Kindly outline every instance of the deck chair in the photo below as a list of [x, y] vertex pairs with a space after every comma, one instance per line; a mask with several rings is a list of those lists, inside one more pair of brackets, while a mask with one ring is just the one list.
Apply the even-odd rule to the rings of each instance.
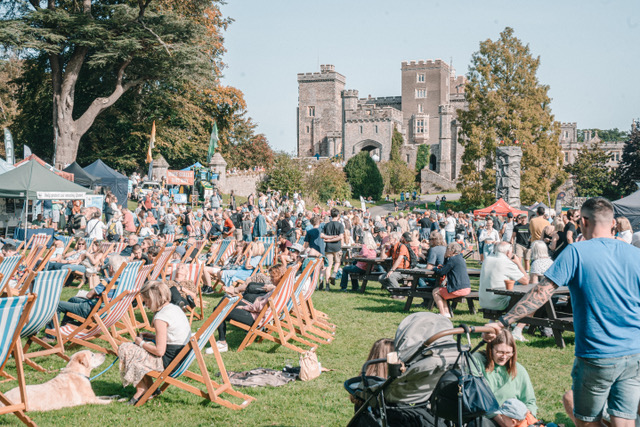
[[307, 315], [303, 305], [302, 296], [305, 289], [309, 286], [315, 286], [315, 276], [319, 271], [319, 266], [323, 262], [314, 258], [307, 266], [303, 272], [296, 281], [291, 299], [286, 303], [289, 310], [292, 321], [297, 333], [305, 338], [321, 344], [327, 344], [332, 342], [334, 337], [335, 331], [330, 332], [316, 327]]
[[[116, 324], [125, 328], [132, 338], [136, 335], [128, 317], [126, 316], [128, 309], [136, 295], [135, 290], [137, 274], [143, 262], [139, 261], [123, 264], [102, 294], [89, 316], [85, 319], [70, 313], [68, 315], [75, 320], [81, 322], [80, 326], [69, 324], [59, 327], [63, 345], [69, 343], [81, 345], [91, 349], [105, 353], [117, 354], [118, 346], [117, 338], [121, 335], [114, 332]], [[110, 350], [91, 340], [98, 338], [108, 341], [111, 346]], [[109, 297], [109, 291], [114, 290], [113, 296]], [[47, 333], [53, 334], [56, 332], [47, 330]]]
[[[134, 330], [137, 329], [144, 329], [151, 330], [151, 326], [140, 295], [139, 293], [134, 297], [137, 304], [134, 309], [133, 304], [129, 307], [129, 313], [131, 324]], [[148, 279], [155, 266], [154, 264], [149, 264], [141, 267], [136, 278], [136, 283], [135, 288], [140, 291]], [[135, 312], [140, 312], [141, 321], [138, 321]], [[118, 332], [118, 336], [122, 335]]]
[[66, 253], [69, 249], [73, 240], [73, 237], [71, 236], [66, 236], [58, 234], [57, 236], [56, 234], [56, 238], [62, 241], [63, 241], [64, 247], [63, 254], [67, 254]]
[[[187, 306], [185, 308], [189, 313], [189, 322], [191, 326], [194, 317], [198, 320], [202, 320], [204, 316], [204, 309], [200, 283], [203, 267], [201, 263], [195, 261], [192, 263], [186, 264], [189, 271], [188, 276], [188, 280], [192, 280], [196, 286], [198, 299], [199, 299], [199, 305], [192, 309], [191, 307]], [[171, 276], [171, 280], [175, 280], [177, 272], [177, 265], [173, 268]], [[197, 308], [199, 308], [201, 312], [197, 313]]]
[[207, 220], [203, 220], [202, 223], [202, 232], [204, 236], [207, 236], [212, 226], [211, 222]]
[[238, 327], [248, 332], [237, 351], [241, 351], [257, 339], [266, 339], [275, 343], [296, 351], [300, 353], [304, 353], [308, 350], [303, 349], [290, 342], [290, 339], [312, 348], [316, 346], [303, 338], [297, 336], [291, 318], [287, 309], [287, 303], [291, 297], [295, 278], [295, 274], [299, 267], [299, 263], [289, 268], [272, 294], [268, 299], [267, 303], [263, 309], [258, 315], [252, 326], [248, 326], [230, 319], [230, 324]]
[[113, 249], [114, 243], [113, 243], [106, 241], [102, 241], [100, 244], [100, 251], [105, 254], [109, 254], [113, 252]]
[[9, 282], [14, 275], [20, 264], [23, 258], [21, 255], [16, 255], [4, 258], [0, 264], [0, 274], [2, 275], [2, 279], [0, 281], [0, 295], [4, 292], [9, 292], [8, 285]]
[[112, 253], [120, 254], [126, 247], [127, 246], [127, 242], [116, 242], [113, 249], [112, 248]]
[[209, 252], [208, 250], [206, 265], [207, 265], [212, 261], [214, 260], [217, 255], [222, 243], [223, 242], [219, 240], [214, 242], [210, 245], [209, 250]]
[[[67, 361], [70, 359], [65, 355], [61, 337], [59, 334], [59, 322], [57, 314], [57, 309], [62, 289], [69, 272], [68, 270], [57, 270], [55, 271], [46, 271], [38, 273], [33, 280], [34, 273], [30, 275], [33, 281], [25, 285], [29, 293], [36, 294], [37, 298], [33, 306], [29, 317], [21, 332], [21, 337], [27, 339], [23, 349], [23, 358], [24, 362], [33, 368], [41, 372], [46, 372], [45, 369], [31, 359], [37, 357], [55, 354]], [[53, 319], [55, 329], [58, 334], [56, 345], [50, 345], [39, 338], [35, 335], [43, 329]], [[42, 350], [29, 353], [30, 346], [35, 343], [39, 345]]]
[[264, 262], [264, 266], [269, 266], [273, 265], [276, 258], [276, 251], [277, 251], [276, 247], [277, 245], [275, 237], [259, 237], [258, 240], [264, 244], [265, 252], [269, 252]]
[[36, 247], [40, 245], [47, 245], [52, 236], [44, 233], [36, 233], [38, 234], [33, 234], [26, 244], [21, 249], [22, 255], [26, 255], [26, 251], [30, 248]]
[[[292, 298], [288, 303], [288, 308], [290, 309], [292, 320], [296, 328], [296, 332], [306, 338], [322, 344], [327, 344], [332, 342], [335, 334], [335, 330], [328, 327], [321, 327], [315, 322], [310, 314], [304, 299], [306, 293], [310, 292], [308, 288], [315, 288], [320, 276], [320, 271], [323, 267], [323, 261], [320, 259], [316, 259], [307, 265], [304, 272], [296, 282]], [[308, 275], [310, 281], [305, 286], [306, 278], [301, 280], [303, 276], [310, 267], [312, 269]]]
[[167, 264], [176, 248], [175, 246], [167, 246], [159, 253], [153, 261], [152, 264], [154, 264], [154, 268], [149, 276], [149, 280], [158, 280], [162, 273], [160, 280], [164, 279], [165, 274], [164, 273]]
[[[134, 406], [141, 406], [150, 398], [157, 389], [163, 391], [171, 385], [194, 394], [217, 404], [236, 410], [244, 408], [256, 399], [233, 389], [215, 340], [213, 334], [241, 298], [237, 297], [224, 299], [194, 335], [190, 339], [184, 348], [163, 372], [153, 371], [146, 374], [156, 380]], [[213, 349], [217, 366], [220, 372], [221, 383], [214, 382], [211, 378], [203, 356], [202, 351], [208, 341]], [[181, 381], [180, 376], [184, 376], [205, 386], [204, 390], [191, 384]], [[239, 405], [220, 397], [225, 393], [235, 398], [243, 400]], [[197, 362], [200, 374], [195, 373], [188, 370], [195, 359]]]
[[215, 266], [220, 266], [224, 265], [224, 261], [228, 259], [235, 250], [235, 240], [225, 239], [219, 242], [220, 244], [217, 251], [214, 256], [213, 254], [208, 261], [208, 264], [211, 264]]
[[330, 333], [336, 330], [336, 325], [329, 322], [329, 316], [315, 308], [312, 301], [312, 296], [315, 290], [321, 274], [321, 268], [319, 268], [314, 275], [314, 282], [305, 290], [307, 291], [302, 294], [301, 309], [305, 316], [308, 325], [312, 325], [319, 329], [329, 331]]
[[168, 244], [172, 244], [175, 240], [176, 236], [175, 233], [171, 233], [169, 234], [165, 234], [165, 239], [167, 243]]
[[32, 295], [27, 295], [0, 299], [0, 342], [0, 372], [4, 373], [7, 362], [12, 354], [15, 361], [16, 369], [16, 375], [20, 392], [21, 402], [12, 402], [7, 399], [3, 393], [0, 393], [0, 401], [4, 406], [0, 408], [0, 415], [5, 414], [15, 414], [25, 425], [32, 426], [37, 426], [25, 413], [27, 405], [26, 385], [24, 376], [23, 365], [22, 348], [20, 342], [20, 334], [27, 319], [36, 296]]

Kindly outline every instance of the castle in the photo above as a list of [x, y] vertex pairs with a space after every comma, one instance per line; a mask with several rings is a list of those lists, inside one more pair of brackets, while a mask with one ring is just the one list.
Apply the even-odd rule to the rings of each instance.
[[402, 157], [411, 167], [415, 166], [418, 145], [426, 144], [430, 145], [430, 157], [428, 166], [423, 173], [430, 180], [436, 181], [449, 187], [453, 186], [460, 172], [463, 147], [457, 143], [459, 130], [456, 110], [466, 108], [464, 93], [465, 77], [457, 77], [450, 65], [439, 59], [434, 60], [402, 62], [401, 67], [402, 96], [359, 98], [357, 90], [345, 90], [346, 77], [335, 71], [334, 65], [322, 65], [319, 73], [298, 73], [297, 148], [299, 157], [321, 156], [329, 158], [340, 154], [345, 161], [364, 150], [380, 161], [389, 161], [394, 127], [403, 135], [404, 143], [401, 152]]
[[597, 131], [585, 131], [584, 139], [583, 143], [578, 141], [577, 128], [577, 123], [562, 123], [561, 124], [560, 144], [565, 165], [574, 163], [580, 150], [592, 144], [597, 144], [611, 156], [605, 166], [616, 169], [619, 165], [626, 142], [624, 141], [604, 141], [599, 138]]

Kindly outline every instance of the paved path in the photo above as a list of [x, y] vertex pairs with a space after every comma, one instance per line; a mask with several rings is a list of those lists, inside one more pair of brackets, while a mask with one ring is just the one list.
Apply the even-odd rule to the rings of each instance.
[[[376, 206], [369, 208], [369, 210], [372, 216], [381, 215], [379, 216], [384, 216], [391, 212], [395, 212], [394, 211], [393, 203], [387, 203], [387, 204]], [[435, 202], [436, 197], [442, 195], [438, 194], [430, 194], [428, 195], [423, 195], [419, 197], [419, 201], [415, 202], [408, 202], [409, 206], [413, 206], [427, 202]], [[461, 197], [461, 193], [451, 193], [446, 195], [447, 201], [452, 201], [457, 200]]]

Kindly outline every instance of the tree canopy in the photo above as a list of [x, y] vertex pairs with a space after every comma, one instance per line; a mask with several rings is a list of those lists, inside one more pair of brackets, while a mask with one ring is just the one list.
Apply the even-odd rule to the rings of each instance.
[[458, 114], [462, 127], [463, 138], [459, 141], [465, 148], [459, 185], [463, 201], [470, 205], [487, 205], [495, 201], [495, 153], [497, 144], [521, 146], [523, 151], [521, 178], [521, 201], [526, 204], [546, 198], [547, 192], [553, 192], [565, 180], [559, 143], [559, 125], [554, 119], [550, 108], [549, 87], [540, 83], [536, 75], [540, 62], [539, 57], [533, 57], [528, 46], [515, 37], [513, 29], [507, 27], [496, 41], [487, 40], [480, 43], [480, 49], [473, 54], [471, 64], [467, 74], [468, 82], [465, 88], [466, 98], [469, 104], [468, 110], [459, 110]]
[[572, 177], [574, 181], [578, 197], [594, 197], [598, 196], [611, 197], [613, 192], [613, 184], [612, 182], [614, 174], [606, 164], [610, 158], [610, 154], [602, 149], [600, 145], [596, 143], [592, 144], [587, 143], [580, 150], [573, 164], [566, 166], [566, 170]]
[[618, 182], [617, 189], [620, 196], [626, 196], [638, 190], [636, 182], [640, 182], [640, 122], [635, 122], [630, 133], [622, 155], [621, 161], [618, 168], [616, 177]]
[[[36, 153], [55, 160], [60, 165], [77, 159], [87, 163], [100, 156], [123, 170], [130, 170], [143, 163], [152, 121], [157, 124], [157, 148], [174, 168], [206, 160], [207, 145], [213, 122], [217, 121], [221, 148], [228, 144], [227, 151], [244, 151], [247, 145], [267, 146], [265, 136], [255, 135], [255, 127], [246, 115], [243, 95], [239, 90], [221, 85], [219, 79], [223, 66], [223, 32], [231, 21], [222, 16], [216, 0], [147, 0], [136, 2], [121, 0], [50, 1], [42, 5], [38, 0], [30, 0], [3, 9], [0, 41], [25, 59], [24, 74], [17, 80], [19, 113], [14, 126], [18, 142], [29, 141]], [[243, 162], [229, 161], [229, 166], [246, 167], [249, 157], [232, 154]], [[269, 156], [270, 149], [264, 151]]]
[[362, 151], [349, 159], [344, 169], [346, 176], [351, 188], [353, 198], [358, 198], [362, 196], [366, 198], [371, 197], [375, 200], [379, 200], [382, 194], [383, 188], [383, 179], [376, 163], [366, 151]]

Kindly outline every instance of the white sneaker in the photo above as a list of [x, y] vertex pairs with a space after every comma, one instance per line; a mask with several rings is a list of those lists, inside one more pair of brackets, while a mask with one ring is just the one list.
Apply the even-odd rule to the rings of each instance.
[[214, 352], [212, 347], [208, 347], [205, 349], [205, 353], [208, 354], [213, 354]]
[[517, 341], [524, 342], [528, 342], [528, 338], [527, 340], [523, 335], [521, 331], [520, 332], [516, 332], [512, 333], [513, 338]]
[[220, 353], [227, 352], [228, 350], [228, 346], [226, 342], [216, 342], [218, 349]]

